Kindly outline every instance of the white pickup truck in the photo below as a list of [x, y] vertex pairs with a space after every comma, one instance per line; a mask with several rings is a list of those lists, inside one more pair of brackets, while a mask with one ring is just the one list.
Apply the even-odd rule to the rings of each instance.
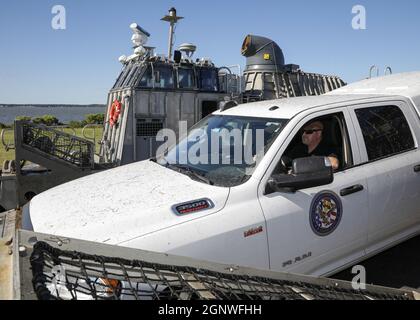
[[[420, 71], [365, 80], [321, 96], [295, 98], [252, 103], [218, 111], [198, 123], [192, 130], [216, 131], [249, 128], [264, 129], [264, 154], [260, 157], [254, 152], [255, 163], [193, 164], [178, 164], [177, 159], [182, 146], [190, 148], [188, 137], [184, 138], [163, 158], [135, 163], [85, 177], [57, 187], [37, 196], [23, 209], [23, 227], [37, 232], [193, 257], [198, 259], [280, 271], [314, 275], [330, 275], [420, 233], [420, 112]], [[302, 129], [315, 119], [324, 122], [323, 141], [335, 148], [340, 167], [334, 172], [327, 158], [313, 157], [296, 159], [290, 165], [283, 158], [289, 149], [301, 143]]]

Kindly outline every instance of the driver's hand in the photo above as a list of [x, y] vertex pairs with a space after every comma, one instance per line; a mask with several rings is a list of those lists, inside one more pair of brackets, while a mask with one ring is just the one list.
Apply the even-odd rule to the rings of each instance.
[[283, 172], [283, 173], [290, 174], [291, 174], [292, 170], [292, 159], [290, 157], [286, 156], [282, 156], [281, 159], [280, 164], [281, 162], [281, 168]]

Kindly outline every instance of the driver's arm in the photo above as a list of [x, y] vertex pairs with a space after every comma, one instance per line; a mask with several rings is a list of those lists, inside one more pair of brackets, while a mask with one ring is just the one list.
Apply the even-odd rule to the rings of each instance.
[[338, 170], [339, 166], [339, 164], [340, 164], [338, 159], [337, 158], [334, 154], [331, 154], [328, 158], [330, 161], [332, 165], [333, 171]]

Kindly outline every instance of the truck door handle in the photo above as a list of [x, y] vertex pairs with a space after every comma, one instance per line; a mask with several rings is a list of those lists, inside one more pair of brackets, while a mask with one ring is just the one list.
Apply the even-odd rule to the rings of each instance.
[[364, 189], [363, 185], [354, 185], [354, 186], [344, 189], [340, 191], [340, 194], [342, 197], [356, 193], [364, 190]]
[[420, 172], [420, 165], [418, 165], [414, 167], [414, 172]]

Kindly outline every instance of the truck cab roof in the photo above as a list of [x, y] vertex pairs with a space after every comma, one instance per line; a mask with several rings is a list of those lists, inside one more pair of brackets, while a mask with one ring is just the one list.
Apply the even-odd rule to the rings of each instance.
[[328, 93], [325, 95], [354, 95], [367, 94], [372, 96], [385, 95], [394, 95], [403, 96], [415, 100], [420, 99], [420, 71], [410, 72], [373, 78], [368, 79], [356, 82]]
[[288, 119], [292, 118], [298, 114], [309, 109], [318, 107], [366, 100], [380, 98], [405, 97], [413, 100], [416, 106], [420, 105], [420, 72], [410, 72], [363, 80], [349, 85], [320, 96], [311, 96], [282, 99], [265, 101], [245, 104], [223, 111], [218, 111], [213, 114], [225, 115]]

